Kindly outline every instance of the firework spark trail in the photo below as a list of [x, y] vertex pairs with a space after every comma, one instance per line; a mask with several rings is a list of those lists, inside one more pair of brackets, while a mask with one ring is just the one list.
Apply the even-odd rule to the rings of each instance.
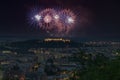
[[55, 34], [59, 34], [57, 35], [63, 34], [61, 35], [66, 34], [68, 34], [70, 30], [74, 28], [75, 26], [76, 19], [76, 15], [69, 9], [65, 9], [57, 11], [55, 9], [51, 8], [46, 8], [46, 9], [39, 11], [38, 14], [34, 15], [35, 16], [31, 18], [34, 18], [31, 20], [34, 20], [38, 23], [40, 28], [45, 30], [45, 31], [50, 33], [51, 32]]

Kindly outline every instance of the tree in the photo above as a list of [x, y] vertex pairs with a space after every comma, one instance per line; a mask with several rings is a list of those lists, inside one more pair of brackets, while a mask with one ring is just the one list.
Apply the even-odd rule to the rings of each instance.
[[[77, 76], [80, 76], [78, 77], [80, 78], [75, 80], [120, 80], [120, 56], [117, 56], [116, 59], [111, 60], [107, 59], [105, 59], [104, 55], [97, 55], [95, 61], [91, 62], [93, 65], [89, 66], [83, 71], [80, 72], [80, 71], [75, 72], [74, 74]], [[74, 80], [76, 79], [74, 78], [70, 80]]]

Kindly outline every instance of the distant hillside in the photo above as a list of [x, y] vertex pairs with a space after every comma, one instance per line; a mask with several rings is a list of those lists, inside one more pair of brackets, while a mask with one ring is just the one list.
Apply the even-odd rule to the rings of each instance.
[[78, 47], [82, 46], [82, 44], [72, 41], [68, 42], [58, 41], [53, 41], [47, 42], [43, 40], [29, 40], [25, 41], [21, 41], [15, 42], [10, 43], [11, 48], [12, 47], [25, 48], [58, 48], [71, 47]]

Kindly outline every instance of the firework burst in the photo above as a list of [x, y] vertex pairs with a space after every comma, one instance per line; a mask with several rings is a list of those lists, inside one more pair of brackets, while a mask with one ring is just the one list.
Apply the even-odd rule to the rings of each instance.
[[64, 30], [67, 34], [70, 30], [71, 29], [74, 27], [75, 27], [75, 23], [76, 17], [74, 13], [69, 9], [65, 9], [61, 11], [60, 10], [61, 18], [60, 16], [60, 20], [62, 24], [61, 28], [62, 26], [63, 28], [63, 32]]
[[35, 20], [32, 22], [36, 21], [34, 22], [38, 22], [37, 23], [41, 29], [43, 29], [48, 33], [52, 33], [56, 35], [60, 35], [63, 34], [61, 35], [65, 34], [64, 35], [69, 33], [71, 29], [75, 27], [76, 19], [76, 15], [69, 9], [58, 10], [58, 11], [54, 9], [50, 8], [46, 8], [48, 9], [44, 9], [38, 12], [38, 14], [37, 14], [32, 17], [33, 19], [31, 20]]

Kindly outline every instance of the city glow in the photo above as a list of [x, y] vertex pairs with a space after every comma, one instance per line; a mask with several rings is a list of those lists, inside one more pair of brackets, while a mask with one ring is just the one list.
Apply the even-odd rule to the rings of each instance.
[[55, 41], [56, 41], [69, 42], [71, 41], [69, 39], [57, 38], [47, 38], [43, 40], [46, 42]]

